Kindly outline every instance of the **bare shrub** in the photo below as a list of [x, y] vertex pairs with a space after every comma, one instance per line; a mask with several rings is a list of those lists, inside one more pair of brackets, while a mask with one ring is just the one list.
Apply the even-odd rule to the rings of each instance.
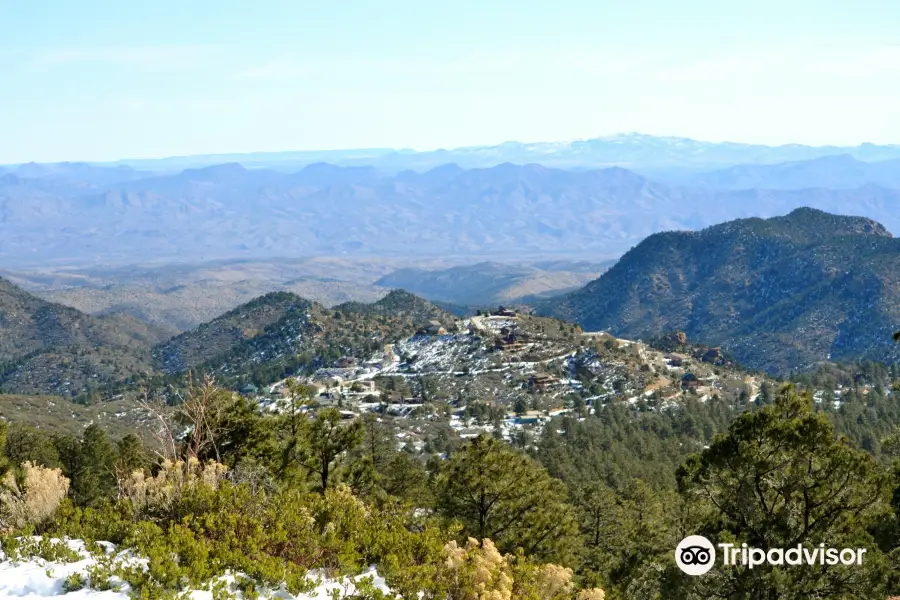
[[0, 526], [20, 529], [28, 525], [39, 526], [51, 518], [56, 512], [69, 489], [69, 479], [63, 476], [60, 469], [51, 469], [25, 462], [19, 473], [11, 471], [6, 474], [0, 483]]
[[156, 476], [148, 476], [142, 471], [135, 471], [122, 485], [123, 494], [132, 504], [139, 513], [150, 510], [168, 510], [190, 490], [199, 485], [204, 485], [216, 490], [227, 475], [227, 466], [211, 461], [203, 465], [195, 458], [190, 458], [186, 461], [176, 461], [164, 460]]

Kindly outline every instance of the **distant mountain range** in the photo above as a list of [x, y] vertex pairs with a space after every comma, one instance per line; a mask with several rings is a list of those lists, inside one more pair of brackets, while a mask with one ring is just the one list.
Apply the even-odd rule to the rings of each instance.
[[870, 183], [855, 189], [741, 190], [666, 185], [618, 167], [580, 171], [504, 163], [490, 168], [469, 169], [447, 164], [425, 172], [403, 171], [390, 176], [372, 167], [342, 167], [315, 163], [293, 174], [226, 164], [136, 179], [134, 170], [78, 165], [46, 167], [27, 165], [0, 177], [0, 265], [7, 267], [61, 264], [128, 264], [150, 260], [197, 261], [224, 258], [263, 258], [312, 255], [479, 259], [527, 261], [565, 259], [599, 261], [615, 258], [652, 233], [675, 229], [693, 230], [731, 219], [750, 216], [769, 217], [807, 205], [836, 213], [867, 215], [900, 232], [900, 216], [896, 213], [900, 192]]
[[771, 165], [747, 164], [709, 171], [700, 171], [688, 169], [675, 169], [642, 171], [645, 175], [673, 185], [708, 187], [716, 189], [794, 189], [819, 188], [850, 189], [871, 185], [892, 188], [900, 188], [900, 159], [887, 160], [878, 162], [863, 162], [848, 153], [805, 160]]
[[817, 147], [795, 144], [772, 146], [726, 142], [720, 143], [698, 141], [680, 137], [663, 137], [632, 133], [576, 141], [523, 143], [513, 141], [491, 146], [477, 146], [419, 152], [407, 149], [389, 149], [385, 148], [315, 151], [263, 152], [184, 156], [156, 159], [137, 159], [98, 164], [102, 166], [128, 166], [138, 169], [170, 172], [225, 163], [240, 163], [247, 167], [292, 171], [313, 163], [324, 162], [344, 166], [372, 166], [392, 172], [408, 169], [427, 170], [444, 164], [455, 163], [465, 168], [485, 168], [508, 162], [518, 164], [536, 163], [559, 168], [595, 168], [617, 166], [633, 169], [685, 168], [707, 170], [738, 165], [774, 164], [807, 160], [843, 154], [868, 162], [900, 159], [900, 145], [821, 146]]
[[880, 224], [867, 218], [839, 216], [806, 208], [773, 219], [741, 219], [694, 232], [669, 232], [652, 235], [622, 257], [615, 266], [579, 291], [543, 302], [538, 312], [575, 321], [588, 330], [607, 330], [622, 337], [647, 339], [675, 330], [685, 331], [690, 339], [721, 347], [745, 365], [775, 373], [806, 369], [822, 360], [846, 361], [864, 358], [889, 362], [900, 359], [900, 353], [890, 334], [900, 327], [900, 239], [895, 238]]

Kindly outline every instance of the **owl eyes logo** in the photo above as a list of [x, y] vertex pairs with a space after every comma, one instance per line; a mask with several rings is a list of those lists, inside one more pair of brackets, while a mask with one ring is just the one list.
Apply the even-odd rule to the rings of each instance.
[[715, 550], [713, 545], [709, 540], [702, 536], [693, 535], [685, 538], [678, 544], [675, 553], [676, 562], [681, 570], [687, 574], [692, 576], [701, 575], [709, 571], [715, 563]]
[[681, 550], [681, 561], [686, 565], [704, 565], [708, 563], [712, 557], [710, 552], [708, 549], [701, 546], [690, 546]]

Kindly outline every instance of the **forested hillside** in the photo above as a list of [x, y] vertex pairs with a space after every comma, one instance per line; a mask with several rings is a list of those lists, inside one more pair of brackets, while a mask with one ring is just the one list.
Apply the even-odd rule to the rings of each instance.
[[93, 317], [68, 307], [43, 301], [0, 278], [0, 390], [24, 393], [47, 393], [68, 396], [85, 394], [152, 370], [149, 348], [166, 335], [157, 328], [126, 316]]
[[652, 235], [627, 254], [603, 276], [578, 291], [540, 304], [541, 312], [573, 321], [590, 330], [603, 329], [620, 336], [646, 339], [674, 329], [685, 331], [691, 338], [724, 348], [745, 365], [781, 374], [806, 370], [824, 361], [851, 361], [864, 358], [890, 362], [900, 357], [890, 335], [900, 322], [900, 271], [896, 268], [900, 244], [882, 225], [868, 219], [833, 215], [812, 209], [799, 209], [782, 218], [735, 220], [697, 232], [671, 232]]

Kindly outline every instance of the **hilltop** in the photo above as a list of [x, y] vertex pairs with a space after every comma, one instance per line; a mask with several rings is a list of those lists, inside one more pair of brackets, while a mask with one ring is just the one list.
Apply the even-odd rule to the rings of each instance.
[[669, 232], [652, 235], [624, 256], [611, 270], [579, 291], [543, 303], [538, 312], [576, 321], [588, 329], [605, 329], [617, 335], [647, 339], [669, 331], [682, 330], [693, 339], [724, 348], [745, 365], [777, 373], [807, 369], [820, 361], [850, 361], [863, 358], [890, 361], [900, 357], [890, 335], [900, 321], [900, 273], [896, 267], [900, 244], [881, 224], [866, 218], [838, 216], [804, 207], [782, 217], [767, 219], [744, 219], [721, 224], [698, 232]]
[[363, 358], [397, 339], [407, 337], [434, 321], [449, 329], [456, 328], [457, 319], [430, 303], [407, 292], [394, 290], [378, 301], [370, 304], [351, 302], [328, 308], [286, 292], [270, 293], [180, 335], [152, 350], [158, 367], [165, 374], [174, 375], [189, 369], [210, 371], [227, 380], [247, 380], [266, 381], [306, 369], [329, 365], [343, 357]]
[[293, 294], [285, 292], [272, 292], [257, 298], [173, 338], [153, 349], [153, 354], [157, 367], [168, 373], [176, 373], [208, 361], [225, 352], [229, 351], [245, 340], [253, 338], [261, 334], [270, 326], [289, 316], [304, 314], [310, 308], [311, 303]]
[[20, 393], [77, 396], [151, 370], [150, 347], [167, 336], [167, 331], [123, 315], [96, 318], [71, 308], [39, 299], [0, 277], [0, 390]]

